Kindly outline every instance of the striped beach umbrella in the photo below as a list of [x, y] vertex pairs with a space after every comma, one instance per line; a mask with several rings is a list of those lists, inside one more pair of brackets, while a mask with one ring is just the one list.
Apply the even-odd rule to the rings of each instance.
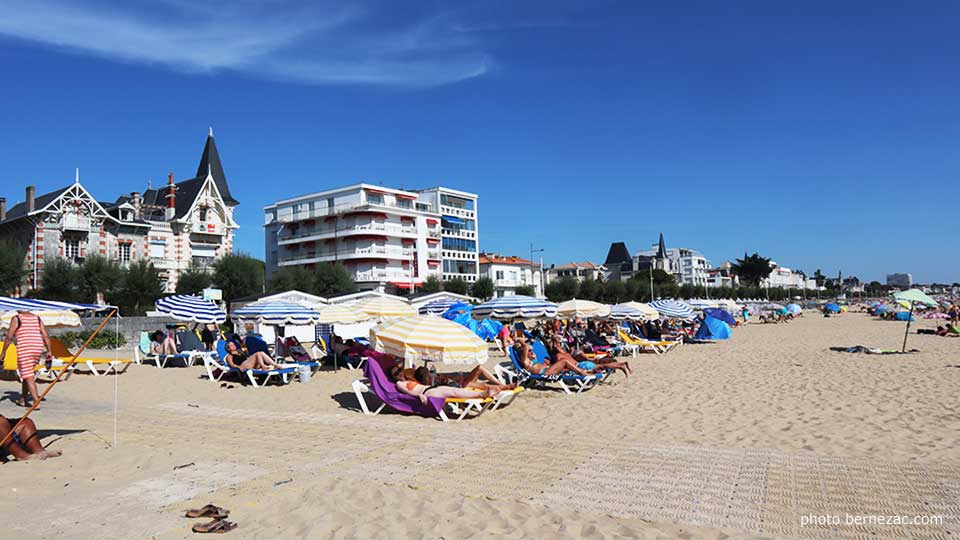
[[573, 299], [560, 303], [557, 307], [557, 316], [561, 318], [568, 319], [578, 317], [584, 318], [599, 317], [606, 317], [610, 312], [610, 306], [589, 300]]
[[470, 330], [460, 324], [432, 315], [399, 318], [374, 327], [370, 332], [370, 342], [376, 351], [393, 355], [404, 360], [406, 365], [410, 366], [417, 362], [430, 361], [446, 364], [469, 365], [485, 363], [488, 359], [488, 345]]
[[377, 296], [362, 302], [357, 306], [361, 311], [372, 317], [385, 318], [383, 319], [407, 317], [416, 315], [416, 310], [406, 302], [400, 299], [386, 296]]
[[306, 325], [315, 324], [320, 317], [317, 311], [302, 305], [289, 302], [275, 301], [266, 301], [264, 302], [257, 302], [243, 307], [233, 312], [233, 316], [243, 322], [253, 322], [261, 324], [278, 326], [291, 325]]
[[11, 320], [16, 316], [18, 311], [26, 311], [36, 314], [47, 328], [81, 327], [80, 317], [72, 310], [81, 310], [85, 308], [81, 305], [62, 302], [30, 299], [0, 297], [0, 327], [5, 328], [9, 326]]
[[558, 305], [548, 301], [523, 295], [515, 295], [495, 298], [474, 307], [473, 314], [475, 318], [514, 319], [525, 319], [547, 317], [556, 317]]
[[644, 314], [644, 320], [654, 320], [659, 319], [660, 315], [659, 312], [648, 304], [634, 301], [629, 301], [618, 305], [634, 308], [640, 311]]
[[189, 295], [174, 295], [158, 299], [155, 303], [158, 312], [164, 313], [178, 320], [202, 323], [223, 323], [226, 319], [226, 313], [214, 303], [201, 297]]
[[360, 310], [357, 306], [333, 304], [321, 307], [318, 311], [317, 324], [351, 324], [366, 321], [373, 317]]
[[432, 314], [438, 315], [444, 313], [453, 305], [462, 302], [462, 300], [451, 298], [441, 298], [428, 303], [420, 307], [418, 311], [421, 315]]
[[719, 307], [719, 303], [715, 301], [703, 299], [691, 299], [686, 301], [686, 303], [696, 310], [701, 310], [709, 308], [715, 308]]
[[694, 319], [695, 315], [693, 308], [684, 302], [676, 300], [667, 299], [665, 300], [657, 300], [650, 302], [650, 306], [656, 309], [662, 317], [669, 318]]
[[609, 318], [616, 320], [641, 320], [646, 317], [644, 312], [635, 307], [624, 304], [618, 304], [610, 307]]

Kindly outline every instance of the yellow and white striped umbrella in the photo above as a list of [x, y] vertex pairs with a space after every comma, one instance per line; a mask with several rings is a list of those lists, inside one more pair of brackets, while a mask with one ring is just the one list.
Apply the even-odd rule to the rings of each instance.
[[369, 316], [387, 319], [413, 316], [417, 315], [417, 311], [409, 304], [402, 300], [385, 296], [377, 296], [360, 303], [357, 307]]
[[557, 308], [557, 317], [565, 319], [569, 319], [577, 317], [585, 318], [598, 317], [604, 317], [610, 314], [610, 307], [604, 304], [592, 301], [579, 299], [573, 299], [560, 303]]
[[644, 313], [646, 320], [654, 320], [660, 318], [660, 313], [654, 308], [648, 304], [632, 301], [631, 302], [627, 302], [621, 305], [632, 307], [639, 310]]
[[488, 359], [488, 345], [468, 328], [449, 320], [432, 315], [405, 317], [384, 323], [370, 330], [370, 341], [375, 350], [402, 358], [407, 366], [412, 366], [414, 363], [427, 360], [445, 364], [471, 365], [485, 363]]
[[[49, 329], [73, 327], [77, 327], [81, 326], [81, 321], [79, 317], [75, 312], [67, 310], [53, 310], [51, 311], [37, 311], [36, 314], [43, 323], [45, 327]], [[8, 328], [12, 319], [17, 316], [17, 311], [5, 311], [0, 318], [0, 328], [4, 329]]]
[[317, 310], [319, 314], [318, 324], [350, 324], [365, 321], [373, 318], [359, 309], [355, 306], [333, 304], [324, 306]]

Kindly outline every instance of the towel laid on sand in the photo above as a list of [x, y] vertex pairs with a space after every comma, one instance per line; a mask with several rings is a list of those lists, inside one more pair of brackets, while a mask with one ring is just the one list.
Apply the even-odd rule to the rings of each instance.
[[867, 347], [860, 345], [849, 347], [830, 347], [830, 350], [840, 352], [854, 353], [875, 354], [883, 355], [894, 354], [908, 354], [920, 352], [918, 349], [911, 349], [905, 352], [896, 350], [887, 350]]

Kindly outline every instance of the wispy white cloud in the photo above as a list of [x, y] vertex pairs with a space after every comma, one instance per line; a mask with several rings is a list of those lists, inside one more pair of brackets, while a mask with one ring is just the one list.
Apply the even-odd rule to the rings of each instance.
[[40, 43], [76, 53], [89, 54], [122, 61], [156, 64], [188, 72], [234, 71], [254, 76], [314, 84], [369, 84], [419, 86], [440, 85], [480, 76], [491, 69], [491, 61], [476, 38], [457, 31], [456, 25], [438, 13], [412, 12], [400, 5], [401, 13], [383, 14], [396, 4], [375, 5], [339, 0], [299, 5], [283, 0], [257, 2], [246, 0], [194, 2], [183, 0], [162, 0], [145, 8], [140, 2], [116, 4], [54, 0], [0, 0], [0, 36]]

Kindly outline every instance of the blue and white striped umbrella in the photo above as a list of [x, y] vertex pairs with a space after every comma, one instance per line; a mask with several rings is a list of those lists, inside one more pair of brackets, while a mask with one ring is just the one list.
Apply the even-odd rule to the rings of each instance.
[[557, 313], [557, 305], [548, 301], [523, 295], [515, 295], [492, 299], [477, 306], [473, 310], [473, 317], [478, 318], [511, 319], [555, 317]]
[[314, 325], [319, 319], [319, 313], [315, 310], [292, 302], [274, 301], [266, 301], [258, 302], [248, 305], [233, 312], [233, 317], [245, 322], [255, 322], [261, 324], [278, 326], [289, 325]]
[[33, 299], [0, 297], [0, 312], [15, 311], [27, 311], [35, 313], [70, 310], [70, 311], [90, 309], [87, 305], [76, 304], [64, 302]]
[[418, 311], [420, 315], [435, 314], [439, 315], [445, 312], [454, 304], [462, 302], [462, 300], [451, 298], [441, 298], [428, 303], [420, 307]]
[[623, 320], [627, 319], [632, 320], [642, 320], [645, 316], [642, 311], [634, 307], [627, 305], [620, 304], [611, 306], [609, 314], [609, 318], [616, 320]]
[[226, 319], [226, 313], [214, 303], [201, 297], [188, 295], [174, 295], [158, 299], [155, 303], [158, 311], [170, 315], [173, 319], [202, 323], [223, 323]]
[[689, 305], [681, 301], [667, 299], [665, 300], [656, 300], [648, 304], [660, 313], [661, 317], [670, 318], [693, 319], [695, 315], [693, 308]]

